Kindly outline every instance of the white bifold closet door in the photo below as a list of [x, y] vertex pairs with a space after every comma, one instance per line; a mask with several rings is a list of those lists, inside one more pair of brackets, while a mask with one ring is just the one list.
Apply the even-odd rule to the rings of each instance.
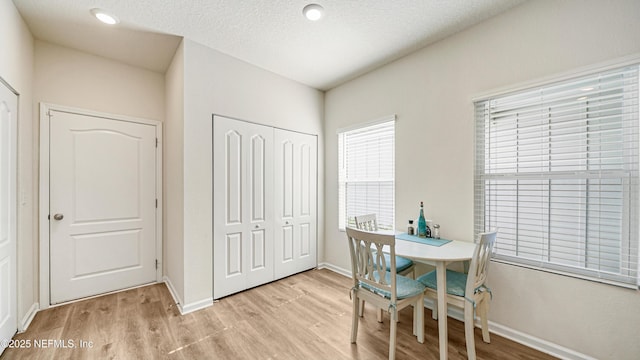
[[275, 277], [280, 278], [317, 266], [317, 224], [317, 136], [276, 129], [275, 134], [275, 197], [276, 201], [275, 212]]
[[274, 269], [273, 216], [273, 128], [236, 120], [215, 116], [214, 121], [213, 167], [214, 177], [213, 229], [214, 241], [214, 298], [219, 298], [273, 280]]
[[317, 267], [317, 136], [309, 135], [223, 117], [215, 115], [213, 121], [213, 246], [214, 294], [215, 299], [309, 269]]

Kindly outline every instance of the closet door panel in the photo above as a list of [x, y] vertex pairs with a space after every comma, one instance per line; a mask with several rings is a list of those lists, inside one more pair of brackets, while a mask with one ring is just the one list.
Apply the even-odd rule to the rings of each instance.
[[213, 219], [214, 298], [219, 298], [273, 280], [274, 273], [273, 214], [273, 171], [273, 128], [218, 116], [214, 116], [213, 135], [214, 184]]
[[290, 131], [276, 129], [274, 134], [275, 150], [275, 193], [276, 213], [275, 226], [282, 231], [276, 231], [275, 245], [276, 249], [275, 270], [276, 278], [284, 277], [302, 271], [313, 268], [317, 266], [316, 204], [317, 200], [316, 190], [317, 184], [317, 137]]
[[218, 298], [242, 290], [246, 281], [244, 245], [243, 247], [245, 228], [243, 213], [244, 181], [243, 181], [245, 162], [243, 158], [244, 146], [244, 129], [239, 129], [232, 123], [215, 118], [213, 135], [214, 187], [213, 215], [214, 231], [213, 245], [214, 255], [214, 297]]
[[268, 182], [265, 176], [266, 148], [266, 139], [258, 135], [254, 135], [251, 140], [251, 161], [250, 168], [251, 172], [248, 179], [251, 183], [251, 222], [264, 222], [266, 218], [266, 206], [265, 202], [266, 198], [265, 191]]
[[300, 134], [296, 134], [298, 147], [294, 157], [294, 163], [299, 166], [297, 184], [299, 198], [294, 209], [297, 220], [299, 237], [295, 243], [296, 247], [295, 252], [297, 256], [297, 271], [301, 271], [312, 268], [317, 267], [317, 173], [317, 137], [315, 136]]
[[265, 238], [265, 234], [264, 230], [259, 230], [257, 231], [252, 231], [251, 246], [252, 248], [250, 252], [251, 254], [251, 271], [255, 271], [263, 269], [267, 266], [268, 262], [266, 260], [265, 247], [266, 249]]
[[238, 224], [242, 223], [242, 189], [243, 185], [242, 180], [243, 173], [242, 168], [242, 137], [237, 131], [231, 130], [224, 134], [225, 148], [224, 158], [225, 170], [224, 168], [226, 189], [225, 203], [226, 207], [225, 212], [227, 225]]
[[311, 208], [312, 198], [316, 193], [311, 191], [312, 181], [312, 175], [311, 164], [315, 163], [315, 158], [312, 158], [311, 144], [302, 143], [300, 147], [300, 216], [311, 216]]
[[248, 221], [251, 233], [250, 242], [247, 246], [249, 273], [247, 279], [247, 287], [252, 287], [272, 281], [274, 276], [273, 211], [273, 194], [272, 190], [273, 184], [273, 128], [253, 124], [249, 124], [251, 129], [251, 135], [248, 152], [248, 173], [247, 177], [248, 189], [248, 195], [246, 203], [250, 217]]
[[282, 245], [281, 246], [281, 250], [279, 255], [280, 257], [278, 260], [282, 263], [290, 262], [294, 260], [293, 253], [293, 226], [289, 225], [282, 226], [281, 241]]
[[282, 202], [281, 218], [286, 219], [292, 219], [294, 215], [293, 209], [294, 187], [294, 175], [293, 171], [294, 163], [294, 146], [292, 142], [288, 140], [284, 140], [280, 145], [279, 151], [280, 150], [279, 157], [281, 161], [281, 168], [279, 168], [280, 180], [282, 180], [276, 183], [282, 192], [280, 199]]
[[242, 233], [230, 233], [226, 235], [225, 250], [226, 254], [225, 255], [226, 264], [225, 268], [226, 272], [226, 277], [228, 278], [242, 275]]
[[301, 223], [300, 226], [300, 257], [303, 258], [311, 256], [311, 227], [309, 223]]

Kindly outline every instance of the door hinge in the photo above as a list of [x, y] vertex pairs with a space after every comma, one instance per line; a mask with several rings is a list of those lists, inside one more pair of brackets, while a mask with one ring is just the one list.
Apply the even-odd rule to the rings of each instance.
[[157, 139], [159, 138], [156, 138], [155, 145], [156, 149], [158, 146], [159, 140]]
[[155, 202], [155, 208], [158, 208], [158, 200], [156, 197]]
[[159, 263], [157, 258], [155, 261], [155, 269], [158, 269], [158, 263]]

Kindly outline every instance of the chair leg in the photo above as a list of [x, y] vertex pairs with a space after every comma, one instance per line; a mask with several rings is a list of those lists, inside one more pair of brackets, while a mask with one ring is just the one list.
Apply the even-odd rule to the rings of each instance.
[[490, 338], [488, 326], [488, 317], [489, 307], [490, 295], [484, 293], [478, 305], [477, 310], [479, 316], [481, 320], [482, 331], [483, 341], [486, 343], [490, 343]]
[[469, 360], [475, 360], [476, 358], [475, 346], [474, 335], [474, 309], [472, 305], [467, 303], [464, 307], [464, 316], [465, 336], [467, 352]]
[[359, 311], [359, 316], [362, 317], [363, 317], [365, 305], [365, 300], [361, 300]]
[[433, 320], [437, 320], [438, 318], [438, 304], [436, 299], [433, 299], [432, 317]]
[[396, 345], [397, 323], [397, 310], [393, 308], [390, 314], [390, 329], [389, 352], [389, 360], [395, 360]]
[[359, 306], [360, 300], [357, 295], [357, 291], [353, 296], [353, 307], [352, 322], [351, 343], [356, 343], [358, 329], [359, 315]]
[[414, 329], [416, 329], [415, 334], [417, 337], [419, 343], [424, 343], [424, 297], [420, 296], [416, 305], [414, 308]]
[[377, 321], [380, 323], [384, 322], [383, 321], [382, 316], [383, 318], [383, 310], [379, 308], [378, 310], [377, 308]]
[[417, 323], [418, 317], [418, 308], [416, 305], [412, 305], [413, 309], [413, 329], [412, 329], [414, 337], [415, 336], [417, 336], [418, 327]]

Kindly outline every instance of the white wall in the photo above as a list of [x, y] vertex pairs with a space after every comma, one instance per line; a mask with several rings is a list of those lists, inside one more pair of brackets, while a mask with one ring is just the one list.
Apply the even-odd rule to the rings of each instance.
[[[640, 2], [636, 1], [530, 1], [494, 18], [327, 92], [325, 99], [326, 197], [325, 261], [347, 270], [350, 263], [345, 248], [345, 235], [337, 230], [337, 129], [394, 113], [398, 115], [396, 134], [396, 225], [404, 229], [408, 220], [417, 216], [419, 201], [425, 201], [426, 216], [440, 224], [443, 237], [472, 240], [473, 234], [473, 189], [474, 137], [473, 98], [484, 93], [640, 52]], [[640, 342], [636, 340], [640, 321], [640, 294], [636, 291], [495, 263], [491, 268], [490, 284], [494, 292], [490, 320], [500, 325], [599, 359], [635, 359], [640, 353]]]
[[[212, 298], [212, 115], [213, 113], [318, 135], [319, 154], [323, 153], [323, 93], [259, 68], [186, 39], [184, 43], [184, 218], [184, 292], [183, 297], [185, 308], [202, 306]], [[323, 173], [319, 170], [319, 199], [323, 198]], [[319, 216], [318, 229], [324, 229], [323, 219]], [[319, 230], [318, 238], [323, 240], [323, 233]], [[319, 165], [325, 160], [319, 155]], [[319, 215], [325, 210], [320, 206]], [[319, 248], [323, 247], [321, 240]]]
[[184, 159], [184, 46], [181, 42], [165, 75], [166, 90], [166, 118], [164, 124], [164, 141], [163, 146], [164, 156], [163, 179], [164, 189], [163, 220], [164, 250], [163, 254], [164, 260], [163, 269], [177, 301], [181, 304], [185, 302], [181, 297], [184, 292], [184, 266], [185, 262], [184, 255], [184, 204], [183, 200], [184, 188], [184, 172], [183, 167]]
[[125, 64], [120, 62], [57, 45], [37, 40], [35, 44], [35, 103], [43, 102], [97, 111], [163, 121], [165, 109], [164, 105], [165, 91], [164, 74], [159, 73]]
[[38, 122], [32, 115], [33, 77], [33, 37], [11, 1], [0, 1], [0, 43], [2, 47], [0, 58], [0, 76], [7, 82], [19, 93], [18, 116], [18, 190], [17, 267], [18, 301], [17, 306], [19, 326], [21, 329], [29, 314], [30, 310], [38, 300], [37, 287], [37, 235], [36, 195], [37, 183], [34, 177], [37, 172], [37, 164], [34, 160], [36, 138], [32, 132]]

